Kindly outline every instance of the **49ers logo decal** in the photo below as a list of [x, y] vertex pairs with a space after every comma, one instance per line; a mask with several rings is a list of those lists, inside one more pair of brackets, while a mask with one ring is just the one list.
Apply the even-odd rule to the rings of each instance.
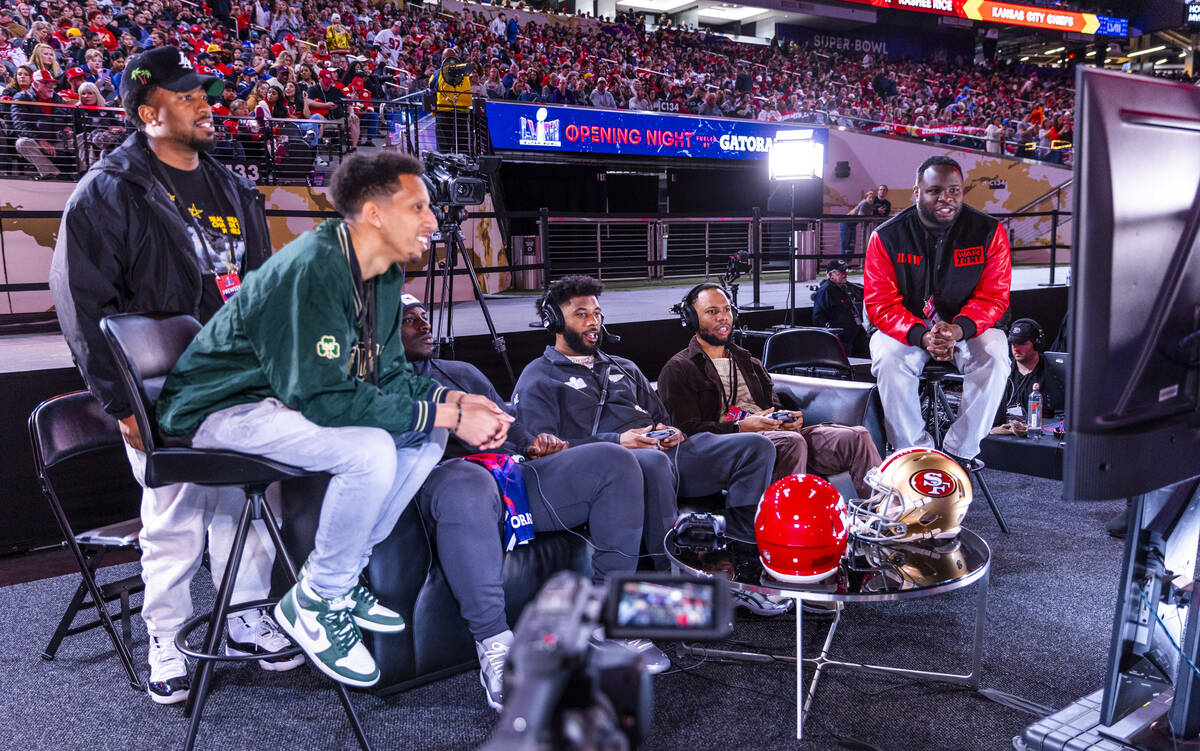
[[944, 497], [952, 494], [956, 489], [956, 481], [951, 475], [939, 470], [926, 469], [918, 472], [911, 477], [911, 485], [920, 494], [933, 497]]

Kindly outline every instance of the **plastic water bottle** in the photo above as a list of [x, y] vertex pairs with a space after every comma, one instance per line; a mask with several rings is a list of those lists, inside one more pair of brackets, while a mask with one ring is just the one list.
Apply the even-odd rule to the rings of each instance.
[[1027, 421], [1028, 435], [1036, 440], [1040, 438], [1043, 426], [1042, 405], [1042, 395], [1040, 391], [1040, 384], [1034, 383], [1028, 399]]

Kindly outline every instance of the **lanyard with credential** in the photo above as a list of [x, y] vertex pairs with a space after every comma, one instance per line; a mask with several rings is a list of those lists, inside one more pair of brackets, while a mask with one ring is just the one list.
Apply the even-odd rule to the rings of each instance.
[[[227, 231], [223, 235], [226, 246], [226, 253], [218, 254], [210, 243], [208, 237], [199, 223], [187, 207], [183, 206], [179, 198], [179, 193], [169, 176], [155, 155], [151, 154], [151, 165], [156, 177], [166, 189], [173, 204], [185, 222], [192, 226], [199, 240], [203, 245], [209, 258], [219, 258], [225, 266], [224, 273], [217, 273], [218, 269], [212, 269], [218, 289], [224, 301], [228, 301], [240, 288], [241, 283], [232, 242]], [[217, 201], [217, 190], [202, 164], [199, 168], [207, 186]]]
[[338, 227], [338, 236], [349, 267], [356, 294], [357, 316], [356, 322], [359, 333], [359, 339], [351, 354], [351, 372], [362, 380], [373, 385], [378, 385], [378, 363], [379, 347], [377, 343], [376, 292], [375, 278], [364, 280], [345, 224]]

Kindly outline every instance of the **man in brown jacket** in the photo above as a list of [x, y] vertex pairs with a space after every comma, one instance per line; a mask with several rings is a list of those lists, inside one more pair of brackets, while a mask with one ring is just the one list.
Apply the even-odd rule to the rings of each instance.
[[882, 460], [866, 428], [825, 423], [805, 427], [802, 411], [790, 411], [788, 419], [772, 419], [771, 414], [784, 409], [761, 362], [730, 340], [734, 319], [734, 311], [723, 288], [714, 283], [703, 283], [693, 288], [679, 305], [679, 313], [685, 324], [696, 333], [686, 349], [672, 357], [660, 372], [657, 391], [670, 413], [674, 424], [687, 435], [702, 432], [722, 433], [757, 432], [770, 439], [777, 449], [773, 481], [790, 474], [814, 473], [827, 475], [848, 471], [861, 498], [867, 498], [872, 490], [863, 481], [868, 470], [880, 464]]

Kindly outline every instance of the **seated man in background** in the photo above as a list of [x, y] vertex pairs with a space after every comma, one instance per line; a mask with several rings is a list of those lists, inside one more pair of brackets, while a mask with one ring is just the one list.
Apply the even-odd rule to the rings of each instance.
[[381, 674], [358, 629], [395, 633], [406, 627], [400, 615], [380, 604], [360, 578], [375, 545], [385, 538], [442, 455], [447, 429], [486, 450], [503, 444], [511, 418], [485, 397], [468, 395], [414, 374], [404, 357], [399, 325], [404, 264], [420, 259], [436, 226], [419, 160], [387, 151], [345, 159], [335, 174], [329, 195], [344, 220], [329, 220], [285, 246], [242, 283], [240, 292], [219, 310], [189, 346], [165, 382], [156, 413], [165, 434], [192, 435], [193, 447], [231, 449], [332, 476], [322, 502], [315, 543], [296, 583], [273, 609], [278, 622], [322, 672], [341, 683], [361, 687], [375, 685]]
[[[423, 521], [433, 534], [438, 557], [448, 583], [475, 640], [482, 684], [490, 707], [502, 709], [504, 664], [514, 636], [507, 623], [502, 576], [504, 554], [539, 532], [567, 530], [587, 523], [593, 554], [593, 581], [600, 585], [609, 575], [636, 571], [644, 512], [642, 483], [636, 461], [628, 452], [613, 444], [597, 443], [572, 448], [551, 433], [531, 434], [517, 420], [509, 426], [508, 439], [484, 464], [472, 460], [442, 462], [428, 477], [417, 498]], [[433, 342], [424, 306], [415, 297], [405, 294], [402, 324], [404, 350], [418, 375], [431, 378], [447, 388], [484, 396], [498, 404], [504, 403], [487, 377], [470, 363], [432, 358]], [[642, 654], [649, 672], [659, 673], [670, 667], [669, 658], [648, 640], [623, 643]], [[451, 459], [480, 454], [478, 447], [453, 437], [446, 446], [445, 457]], [[510, 459], [515, 455], [530, 460], [519, 463]]]
[[1012, 419], [1028, 422], [1028, 400], [1034, 384], [1038, 384], [1042, 399], [1042, 418], [1051, 418], [1058, 412], [1065, 410], [1065, 386], [1055, 373], [1046, 367], [1046, 361], [1042, 354], [1045, 339], [1042, 327], [1034, 319], [1022, 318], [1014, 322], [1009, 330], [1008, 337], [1013, 362], [1009, 376], [1003, 402], [997, 416], [996, 424]]
[[856, 356], [867, 349], [866, 334], [861, 324], [861, 302], [862, 288], [848, 282], [847, 275], [848, 264], [840, 260], [832, 260], [827, 265], [827, 277], [814, 294], [812, 299], [813, 307], [812, 315], [814, 325], [839, 329], [836, 333], [847, 356]]
[[866, 473], [882, 461], [867, 428], [826, 423], [805, 427], [802, 411], [790, 411], [788, 419], [772, 419], [770, 415], [784, 409], [760, 360], [730, 340], [735, 318], [727, 293], [716, 283], [703, 283], [691, 289], [681, 303], [680, 316], [695, 334], [688, 347], [671, 358], [660, 373], [657, 389], [674, 422], [689, 436], [701, 433], [758, 433], [770, 439], [776, 451], [772, 482], [790, 474], [803, 474], [809, 471], [827, 476], [848, 470], [860, 498], [869, 497], [871, 490], [864, 480]]
[[[757, 504], [770, 483], [775, 451], [769, 439], [751, 433], [731, 435], [699, 434], [685, 441], [685, 433], [668, 425], [669, 413], [643, 374], [632, 361], [602, 353], [603, 315], [598, 299], [603, 287], [599, 281], [584, 275], [569, 275], [552, 284], [537, 306], [545, 327], [555, 335], [555, 344], [547, 346], [542, 356], [525, 367], [518, 380], [513, 399], [520, 422], [532, 433], [551, 432], [576, 445], [600, 442], [619, 444], [633, 453], [641, 469], [647, 515], [643, 527], [645, 543], [658, 569], [666, 569], [663, 541], [674, 521], [677, 497], [711, 496], [727, 489], [728, 532], [739, 539], [754, 541], [753, 519]], [[753, 603], [742, 603], [763, 614], [786, 612], [790, 604], [773, 604], [758, 595]], [[660, 437], [647, 436], [653, 430], [672, 430], [671, 434]]]
[[868, 318], [876, 330], [870, 340], [872, 371], [878, 382], [889, 441], [893, 447], [935, 447], [922, 415], [919, 390], [921, 372], [930, 359], [953, 364], [965, 378], [959, 415], [945, 435], [943, 450], [970, 467], [1001, 403], [1009, 368], [1004, 323], [1008, 314], [1011, 279], [1011, 258], [1006, 231], [995, 218], [963, 204], [962, 168], [951, 158], [939, 155], [926, 160], [917, 170], [913, 204], [877, 229], [869, 241], [866, 259], [864, 302]]

